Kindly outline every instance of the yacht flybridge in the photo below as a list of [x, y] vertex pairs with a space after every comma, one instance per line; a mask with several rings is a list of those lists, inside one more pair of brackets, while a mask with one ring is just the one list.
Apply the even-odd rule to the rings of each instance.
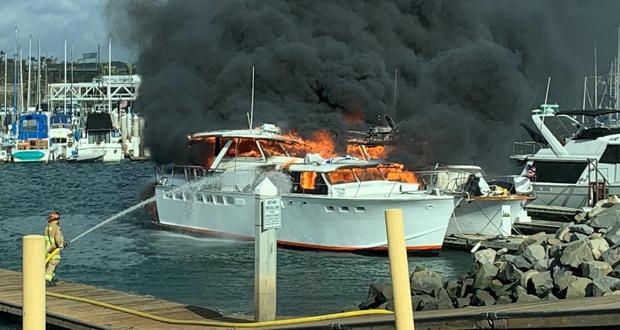
[[[537, 197], [533, 204], [579, 208], [592, 205], [607, 196], [620, 194], [620, 129], [604, 124], [610, 122], [609, 118], [618, 114], [618, 110], [592, 110], [558, 111], [557, 105], [542, 104], [541, 109], [532, 110], [532, 120], [539, 133], [529, 129], [530, 136], [538, 142], [529, 145], [539, 145], [540, 149], [527, 154], [522, 152], [511, 157], [525, 164], [522, 175], [529, 177], [532, 181], [533, 190]], [[586, 124], [584, 119], [589, 119], [590, 124]]]
[[387, 163], [371, 162], [351, 157], [338, 157], [324, 159], [313, 153], [301, 158], [291, 154], [298, 144], [297, 140], [280, 134], [279, 130], [275, 125], [263, 124], [257, 129], [215, 131], [195, 134], [189, 137], [190, 143], [206, 143], [209, 148], [206, 166], [166, 166], [159, 170], [157, 176], [156, 199], [158, 218], [161, 225], [183, 230], [242, 239], [252, 239], [254, 235], [254, 188], [265, 176], [270, 177], [279, 189], [282, 199], [282, 226], [278, 231], [278, 243], [283, 246], [342, 251], [386, 249], [387, 242], [383, 212], [389, 208], [403, 208], [407, 246], [411, 250], [440, 249], [454, 206], [454, 197], [428, 193], [416, 182], [401, 182], [389, 175], [392, 168]]

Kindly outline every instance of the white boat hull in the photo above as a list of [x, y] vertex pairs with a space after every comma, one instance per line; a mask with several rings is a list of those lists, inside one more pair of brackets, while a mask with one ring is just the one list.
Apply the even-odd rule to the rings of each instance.
[[[510, 235], [512, 226], [523, 209], [525, 204], [525, 200], [518, 199], [494, 200], [469, 200], [463, 199], [455, 209], [454, 216], [450, 220], [446, 236], [467, 234], [468, 235], [485, 235], [489, 236], [506, 235]], [[509, 223], [505, 223], [503, 216], [502, 207], [507, 204], [510, 208], [510, 219]]]
[[122, 145], [119, 143], [103, 143], [99, 144], [80, 144], [77, 150], [78, 157], [85, 158], [83, 159], [100, 158], [104, 162], [119, 162], [123, 159]]
[[[533, 183], [533, 189], [537, 198], [532, 203], [532, 205], [558, 206], [576, 209], [579, 209], [588, 205], [588, 186], [585, 184], [567, 184], [545, 183]], [[620, 185], [608, 185], [608, 195], [620, 195]]]
[[[404, 213], [406, 242], [408, 250], [428, 250], [441, 248], [451, 214], [454, 208], [454, 198], [450, 196], [435, 196], [416, 199], [412, 198], [370, 199], [347, 199], [327, 197], [315, 197], [288, 195], [283, 196], [282, 225], [277, 234], [279, 244], [283, 246], [338, 251], [373, 250], [385, 250], [387, 243], [384, 215], [384, 211], [389, 208], [402, 208]], [[156, 190], [156, 200], [159, 221], [161, 225], [188, 231], [247, 240], [252, 240], [254, 236], [254, 215], [255, 195], [238, 192], [214, 192], [202, 191], [198, 193], [182, 192], [171, 193], [169, 188], [158, 186]]]

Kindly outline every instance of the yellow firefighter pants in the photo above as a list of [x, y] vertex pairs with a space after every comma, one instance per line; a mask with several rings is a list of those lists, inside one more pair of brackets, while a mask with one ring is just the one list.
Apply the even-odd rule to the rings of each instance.
[[55, 271], [57, 267], [60, 262], [60, 259], [51, 259], [47, 265], [46, 267], [45, 278], [46, 281], [52, 281], [55, 275]]

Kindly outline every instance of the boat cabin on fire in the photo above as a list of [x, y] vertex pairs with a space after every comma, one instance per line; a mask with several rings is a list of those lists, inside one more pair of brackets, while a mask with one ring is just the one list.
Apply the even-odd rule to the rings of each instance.
[[[254, 228], [255, 188], [265, 177], [271, 178], [279, 189], [282, 200], [282, 226], [278, 232], [279, 244], [292, 246], [343, 251], [374, 249], [383, 249], [387, 245], [383, 214], [386, 208], [403, 208], [408, 249], [436, 249], [441, 247], [450, 216], [454, 208], [454, 197], [423, 191], [412, 173], [403, 170], [402, 165], [371, 162], [350, 157], [332, 157], [327, 159], [307, 151], [304, 141], [282, 134], [275, 125], [264, 124], [255, 129], [214, 131], [194, 134], [188, 137], [191, 144], [204, 143], [208, 145], [203, 168], [171, 166], [172, 171], [164, 170], [157, 174], [156, 199], [159, 220], [162, 225], [205, 233], [247, 239], [253, 237]], [[425, 220], [414, 222], [413, 217]], [[187, 180], [192, 184], [185, 186]]]

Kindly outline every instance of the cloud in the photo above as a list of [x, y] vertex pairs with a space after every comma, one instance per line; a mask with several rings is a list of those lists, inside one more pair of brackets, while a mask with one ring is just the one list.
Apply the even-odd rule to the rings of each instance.
[[[12, 54], [15, 52], [15, 37], [14, 28], [18, 28], [19, 41], [24, 53], [24, 57], [27, 56], [29, 35], [33, 37], [33, 55], [36, 54], [37, 37], [40, 36], [42, 54], [56, 57], [62, 60], [64, 52], [64, 39], [67, 38], [68, 50], [70, 52], [70, 45], [74, 44], [74, 59], [80, 58], [82, 53], [96, 51], [99, 43], [105, 50], [109, 28], [106, 24], [103, 13], [104, 1], [100, 0], [83, 1], [79, 0], [41, 0], [35, 1], [13, 0], [4, 0], [0, 9], [0, 32], [0, 49]], [[113, 45], [113, 59], [130, 60], [134, 57], [131, 51], [124, 47]], [[102, 52], [102, 59], [107, 58], [107, 52]]]

